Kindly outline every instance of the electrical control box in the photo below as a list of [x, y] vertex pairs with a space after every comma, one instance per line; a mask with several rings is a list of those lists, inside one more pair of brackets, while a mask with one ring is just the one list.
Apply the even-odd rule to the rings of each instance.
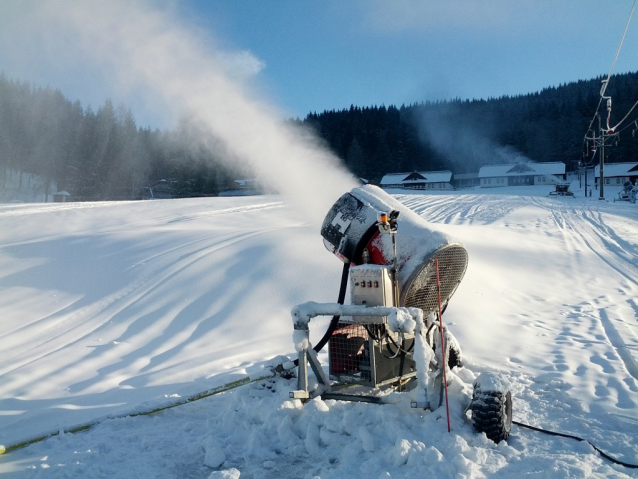
[[[375, 306], [394, 306], [392, 281], [390, 267], [371, 264], [350, 267], [350, 295], [352, 304], [356, 305]], [[361, 318], [358, 322], [375, 323], [382, 323], [386, 318], [369, 316]]]

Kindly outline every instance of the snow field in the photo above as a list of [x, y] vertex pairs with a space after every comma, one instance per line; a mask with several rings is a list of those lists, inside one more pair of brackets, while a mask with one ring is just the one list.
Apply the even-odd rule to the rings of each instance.
[[[16, 477], [271, 477], [276, 478], [431, 477], [638, 477], [638, 472], [606, 462], [586, 443], [543, 435], [514, 425], [509, 441], [498, 446], [472, 431], [463, 414], [473, 379], [482, 371], [499, 371], [512, 386], [514, 420], [584, 437], [616, 458], [638, 464], [638, 390], [636, 364], [638, 357], [638, 209], [633, 205], [574, 198], [549, 198], [535, 190], [507, 188], [489, 192], [475, 191], [427, 195], [397, 193], [397, 198], [442, 231], [463, 241], [470, 255], [468, 271], [443, 318], [462, 348], [466, 367], [455, 371], [450, 390], [452, 433], [448, 433], [444, 407], [430, 413], [409, 408], [410, 394], [392, 394], [384, 406], [315, 400], [303, 407], [287, 397], [296, 384], [282, 379], [263, 381], [149, 416], [103, 420], [109, 415], [153, 409], [249, 375], [256, 378], [273, 355], [294, 353], [290, 308], [306, 301], [335, 302], [342, 264], [324, 249], [316, 227], [310, 227], [275, 196], [122, 203], [0, 206], [0, 314], [5, 324], [0, 335], [0, 443], [6, 445], [88, 422], [101, 420], [94, 428], [77, 434], [63, 434], [0, 457], [0, 472]], [[311, 342], [322, 334], [327, 321], [312, 321]], [[318, 356], [327, 365], [327, 353]]]

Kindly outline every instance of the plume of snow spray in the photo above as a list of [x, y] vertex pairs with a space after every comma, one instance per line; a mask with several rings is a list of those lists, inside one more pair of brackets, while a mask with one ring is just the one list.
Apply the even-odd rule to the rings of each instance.
[[[492, 164], [514, 164], [531, 162], [531, 160], [513, 147], [500, 145], [496, 142], [490, 139], [490, 128], [485, 125], [492, 121], [488, 118], [468, 118], [468, 114], [452, 104], [429, 107], [423, 111], [419, 119], [420, 134], [424, 141], [432, 147], [453, 165], [457, 173], [466, 173], [477, 172], [481, 166]], [[480, 124], [480, 129], [476, 126]]]
[[[194, 26], [181, 23], [175, 6], [162, 7], [156, 2], [112, 0], [107, 2], [95, 1], [52, 0], [48, 2], [26, 0], [8, 10], [14, 19], [0, 22], [0, 26], [5, 27], [4, 44], [10, 36], [14, 45], [22, 44], [41, 45], [49, 59], [54, 59], [58, 64], [77, 69], [77, 62], [97, 73], [98, 78], [114, 89], [135, 92], [175, 124], [180, 117], [188, 116], [190, 125], [196, 125], [200, 144], [222, 144], [230, 161], [239, 161], [249, 166], [257, 177], [279, 191], [313, 223], [319, 223], [336, 198], [356, 184], [337, 159], [308, 134], [283, 122], [283, 113], [256, 95], [245, 80], [264, 65], [247, 52], [230, 53], [215, 47], [215, 39]], [[32, 46], [31, 55], [37, 49]]]

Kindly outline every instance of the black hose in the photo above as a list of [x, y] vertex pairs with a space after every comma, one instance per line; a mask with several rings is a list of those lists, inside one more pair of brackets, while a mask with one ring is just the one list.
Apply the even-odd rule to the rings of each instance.
[[569, 438], [588, 443], [591, 447], [595, 449], [601, 456], [614, 463], [628, 468], [638, 469], [638, 465], [623, 462], [612, 457], [594, 445], [590, 442], [584, 439], [574, 435], [566, 434], [548, 430], [543, 429], [529, 425], [516, 421], [512, 421], [512, 423], [518, 426], [530, 429], [539, 432], [551, 435], [562, 437]]
[[[340, 315], [334, 315], [327, 330], [322, 338], [313, 348], [317, 353], [321, 351], [325, 345], [329, 340], [337, 327], [340, 319]], [[337, 302], [342, 305], [344, 304], [347, 286], [350, 263], [346, 262], [343, 267], [340, 288]], [[294, 364], [298, 366], [298, 358], [294, 360]]]
[[[339, 315], [334, 315], [332, 319], [329, 326], [324, 335], [319, 342], [315, 345], [314, 349], [316, 352], [320, 352], [329, 340], [336, 328], [338, 324], [340, 317]], [[338, 299], [338, 304], [344, 305], [348, 279], [348, 275], [350, 264], [348, 263], [344, 263], [342, 273], [340, 289]]]
[[[400, 353], [403, 355], [410, 353], [414, 348], [416, 340], [415, 338], [409, 348], [404, 350], [403, 346], [399, 346], [394, 340], [390, 334], [389, 335], [386, 330], [386, 336], [388, 340], [386, 344], [387, 350], [392, 356], [383, 356], [389, 359], [393, 359], [397, 357]], [[390, 341], [397, 349], [394, 353], [390, 346]], [[383, 354], [383, 352], [380, 353]]]

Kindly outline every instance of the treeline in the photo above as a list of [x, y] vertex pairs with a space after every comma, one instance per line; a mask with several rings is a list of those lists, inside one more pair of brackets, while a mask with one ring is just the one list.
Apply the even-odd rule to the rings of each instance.
[[[583, 140], [599, 103], [602, 77], [547, 88], [532, 94], [483, 100], [454, 100], [395, 106], [352, 107], [343, 110], [309, 114], [302, 120], [289, 120], [313, 129], [355, 175], [377, 182], [385, 173], [449, 169], [458, 174], [476, 172], [482, 165], [523, 161], [564, 161], [570, 170], [579, 162], [598, 163], [598, 157], [592, 160], [591, 149]], [[172, 132], [138, 127], [129, 109], [107, 101], [95, 111], [65, 98], [60, 91], [9, 80], [0, 73], [0, 189], [7, 183], [7, 172], [20, 171], [44, 178], [44, 189], [67, 190], [74, 198], [84, 200], [130, 199], [142, 196], [146, 188], [161, 180], [167, 180], [173, 196], [216, 195], [230, 184], [232, 179], [249, 173], [225, 162], [223, 147], [216, 152], [197, 145], [186, 122]], [[613, 76], [605, 93], [613, 99], [610, 126], [617, 124], [638, 99], [638, 72]], [[638, 138], [635, 134], [638, 107], [620, 126], [618, 135], [608, 140], [606, 162], [635, 161], [638, 154]], [[607, 112], [604, 101], [600, 109], [602, 126], [607, 124]], [[592, 125], [598, 134], [598, 119]]]
[[[539, 162], [564, 161], [570, 170], [580, 161], [592, 163], [590, 142], [588, 151], [584, 138], [599, 103], [602, 77], [548, 88], [532, 94], [483, 100], [459, 100], [419, 103], [398, 108], [394, 106], [352, 107], [343, 110], [309, 114], [301, 123], [312, 127], [357, 176], [375, 181], [388, 172], [430, 171], [446, 168], [456, 173], [477, 172], [482, 165], [530, 160]], [[613, 99], [610, 127], [619, 122], [638, 100], [638, 72], [613, 76], [605, 93]], [[638, 154], [638, 139], [633, 132], [638, 114], [638, 109], [621, 124], [619, 136], [607, 139], [606, 161], [611, 162], [635, 161]], [[607, 117], [606, 102], [600, 108], [602, 127], [606, 126]], [[598, 119], [592, 124], [598, 134]]]
[[[67, 190], [76, 200], [91, 200], [134, 199], [143, 196], [151, 184], [164, 179], [170, 183], [173, 196], [190, 196], [215, 195], [226, 187], [232, 174], [211, 151], [201, 150], [194, 151], [186, 140], [187, 133], [179, 130], [171, 132], [138, 128], [130, 110], [123, 106], [115, 107], [109, 99], [94, 112], [91, 107], [83, 108], [79, 101], [72, 102], [65, 98], [60, 91], [49, 88], [37, 88], [29, 84], [9, 80], [0, 74], [0, 189], [6, 185], [8, 172], [16, 171], [37, 175], [44, 179], [44, 190]], [[44, 191], [45, 196], [56, 191]]]

